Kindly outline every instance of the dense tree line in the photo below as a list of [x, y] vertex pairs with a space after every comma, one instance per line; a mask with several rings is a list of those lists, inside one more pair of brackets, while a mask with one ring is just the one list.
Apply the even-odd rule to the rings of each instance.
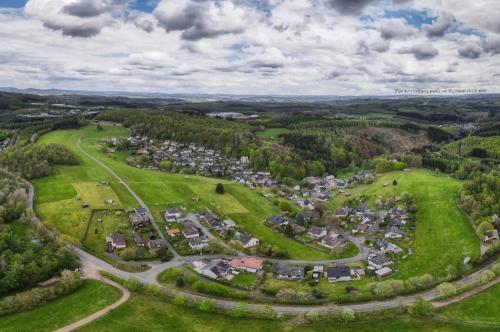
[[30, 212], [25, 210], [26, 193], [24, 181], [5, 171], [0, 169], [0, 211], [1, 215], [0, 222], [0, 296], [13, 291], [31, 287], [42, 281], [46, 280], [66, 268], [74, 268], [79, 265], [74, 255], [49, 232], [44, 227]]
[[500, 169], [491, 169], [488, 173], [478, 174], [465, 182], [460, 192], [460, 206], [469, 214], [476, 224], [484, 222], [498, 224], [494, 226], [500, 227], [500, 221], [498, 218], [500, 215]]
[[467, 137], [461, 140], [453, 142], [444, 146], [443, 151], [447, 152], [447, 153], [465, 157], [487, 158], [496, 159], [500, 159], [500, 136], [484, 137], [472, 136]]
[[9, 171], [19, 173], [24, 177], [28, 179], [32, 179], [47, 176], [51, 170], [51, 165], [77, 165], [79, 162], [75, 155], [66, 147], [58, 144], [38, 145], [33, 144], [20, 144], [7, 148], [0, 156], [0, 165], [8, 169]]

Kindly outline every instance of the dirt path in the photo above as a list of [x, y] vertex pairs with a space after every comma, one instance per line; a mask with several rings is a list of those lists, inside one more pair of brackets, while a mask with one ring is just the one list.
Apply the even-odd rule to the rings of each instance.
[[98, 319], [124, 303], [128, 300], [130, 296], [130, 292], [125, 288], [118, 284], [108, 279], [104, 278], [100, 276], [96, 276], [96, 274], [98, 275], [97, 271], [91, 270], [93, 271], [85, 271], [90, 275], [95, 276], [96, 279], [112, 286], [119, 289], [122, 293], [122, 297], [116, 302], [102, 309], [97, 312], [78, 321], [61, 328], [54, 332], [68, 332], [73, 331], [90, 323]]
[[445, 300], [433, 302], [434, 307], [438, 308], [447, 306], [454, 303], [459, 302], [465, 299], [475, 295], [493, 286], [499, 282], [500, 282], [500, 278], [497, 278], [492, 281], [488, 283], [478, 287], [471, 290]]

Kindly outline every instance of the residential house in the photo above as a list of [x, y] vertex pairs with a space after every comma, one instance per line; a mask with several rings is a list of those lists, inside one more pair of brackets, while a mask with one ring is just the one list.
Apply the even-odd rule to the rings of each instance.
[[192, 239], [197, 238], [200, 236], [198, 231], [196, 228], [192, 227], [184, 227], [181, 232], [186, 239]]
[[280, 227], [285, 226], [290, 222], [287, 219], [282, 216], [277, 215], [273, 215], [269, 220], [268, 222], [272, 225], [276, 227]]
[[301, 234], [305, 232], [306, 230], [306, 228], [298, 224], [294, 223], [292, 223], [291, 226], [294, 233], [295, 234]]
[[134, 232], [133, 234], [133, 238], [136, 245], [141, 247], [145, 245], [142, 237], [140, 233], [141, 232]]
[[375, 243], [377, 247], [378, 247], [380, 252], [385, 253], [398, 253], [402, 251], [402, 250], [400, 247], [395, 244], [391, 243], [387, 241], [383, 238], [378, 238]]
[[150, 250], [151, 251], [157, 251], [161, 249], [162, 247], [162, 243], [160, 239], [151, 239], [147, 242], [147, 246]]
[[182, 216], [182, 210], [179, 208], [173, 208], [171, 209], [167, 209], [164, 213], [164, 217], [167, 222], [174, 222]]
[[245, 248], [250, 248], [255, 247], [259, 244], [259, 240], [258, 239], [253, 237], [247, 233], [243, 233], [237, 232], [234, 236], [232, 240], [240, 244]]
[[331, 232], [326, 236], [321, 239], [320, 244], [330, 249], [332, 249], [345, 243], [344, 239], [338, 234], [333, 232]]
[[207, 247], [208, 247], [208, 240], [205, 238], [197, 237], [199, 238], [189, 238], [188, 240], [188, 244], [191, 249], [196, 250], [201, 250]]
[[224, 279], [230, 274], [232, 269], [230, 265], [229, 265], [227, 261], [219, 259], [215, 259], [206, 264], [201, 271], [201, 274], [213, 279]]
[[236, 225], [234, 221], [230, 219], [227, 219], [223, 220], [223, 223], [226, 228], [232, 228], [236, 226], [234, 225]]
[[110, 234], [106, 239], [108, 246], [108, 248], [113, 250], [116, 249], [123, 249], [127, 247], [126, 242], [125, 236], [121, 233], [117, 232]]
[[328, 280], [330, 282], [348, 281], [352, 279], [351, 276], [351, 270], [349, 266], [340, 266], [336, 267], [328, 267], [325, 276]]
[[484, 242], [488, 244], [492, 244], [496, 242], [499, 238], [499, 235], [498, 230], [494, 229], [496, 230], [490, 230], [486, 231], [485, 236]]
[[393, 262], [384, 254], [371, 254], [368, 256], [368, 260], [369, 268], [373, 270], [377, 270], [391, 264]]
[[129, 215], [129, 220], [133, 228], [134, 227], [141, 227], [150, 225], [150, 220], [148, 216], [135, 212], [130, 214]]
[[379, 277], [385, 277], [389, 275], [393, 272], [391, 268], [387, 267], [383, 267], [375, 271], [375, 274]]
[[296, 280], [303, 279], [305, 276], [305, 269], [304, 267], [296, 266], [284, 266], [276, 268], [276, 272], [277, 278], [280, 279]]
[[167, 234], [171, 237], [175, 237], [180, 235], [181, 234], [181, 230], [178, 228], [171, 228], [166, 230]]
[[385, 238], [390, 238], [394, 239], [397, 238], [401, 238], [404, 234], [404, 233], [399, 227], [395, 226], [391, 226], [387, 232], [384, 235]]
[[234, 259], [229, 262], [229, 265], [235, 269], [240, 270], [245, 270], [245, 271], [254, 273], [258, 271], [262, 268], [263, 264], [263, 260], [257, 258], [249, 257], [243, 257], [245, 258], [240, 258]]
[[325, 228], [315, 227], [314, 226], [310, 228], [309, 229], [307, 233], [307, 234], [316, 239], [320, 239], [326, 235], [327, 235], [327, 231]]

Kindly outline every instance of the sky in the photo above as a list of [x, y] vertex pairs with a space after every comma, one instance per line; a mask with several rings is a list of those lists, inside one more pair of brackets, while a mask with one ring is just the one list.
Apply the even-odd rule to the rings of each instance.
[[500, 0], [167, 0], [0, 0], [0, 86], [21, 88], [178, 93], [317, 95], [391, 95], [398, 89], [445, 89], [500, 92]]

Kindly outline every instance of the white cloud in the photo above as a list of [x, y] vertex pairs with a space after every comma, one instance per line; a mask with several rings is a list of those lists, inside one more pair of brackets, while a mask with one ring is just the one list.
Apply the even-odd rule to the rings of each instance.
[[[161, 0], [153, 13], [141, 12], [130, 7], [128, 0], [30, 0], [23, 11], [0, 11], [0, 86], [4, 86], [172, 92], [330, 94], [370, 94], [391, 93], [395, 87], [429, 85], [460, 86], [481, 81], [490, 91], [499, 89], [497, 64], [500, 51], [500, 35], [494, 19], [499, 5], [496, 0], [479, 0], [467, 3], [456, 0], [417, 0], [402, 2], [395, 7], [390, 0], [362, 1], [359, 8], [350, 7], [340, 8], [344, 3], [321, 0], [274, 0], [254, 6], [250, 0]], [[405, 19], [384, 17], [384, 9], [404, 8], [427, 11], [429, 15], [437, 18], [433, 24], [418, 29], [410, 25]], [[461, 34], [457, 29], [465, 31], [472, 29], [476, 34]]]

